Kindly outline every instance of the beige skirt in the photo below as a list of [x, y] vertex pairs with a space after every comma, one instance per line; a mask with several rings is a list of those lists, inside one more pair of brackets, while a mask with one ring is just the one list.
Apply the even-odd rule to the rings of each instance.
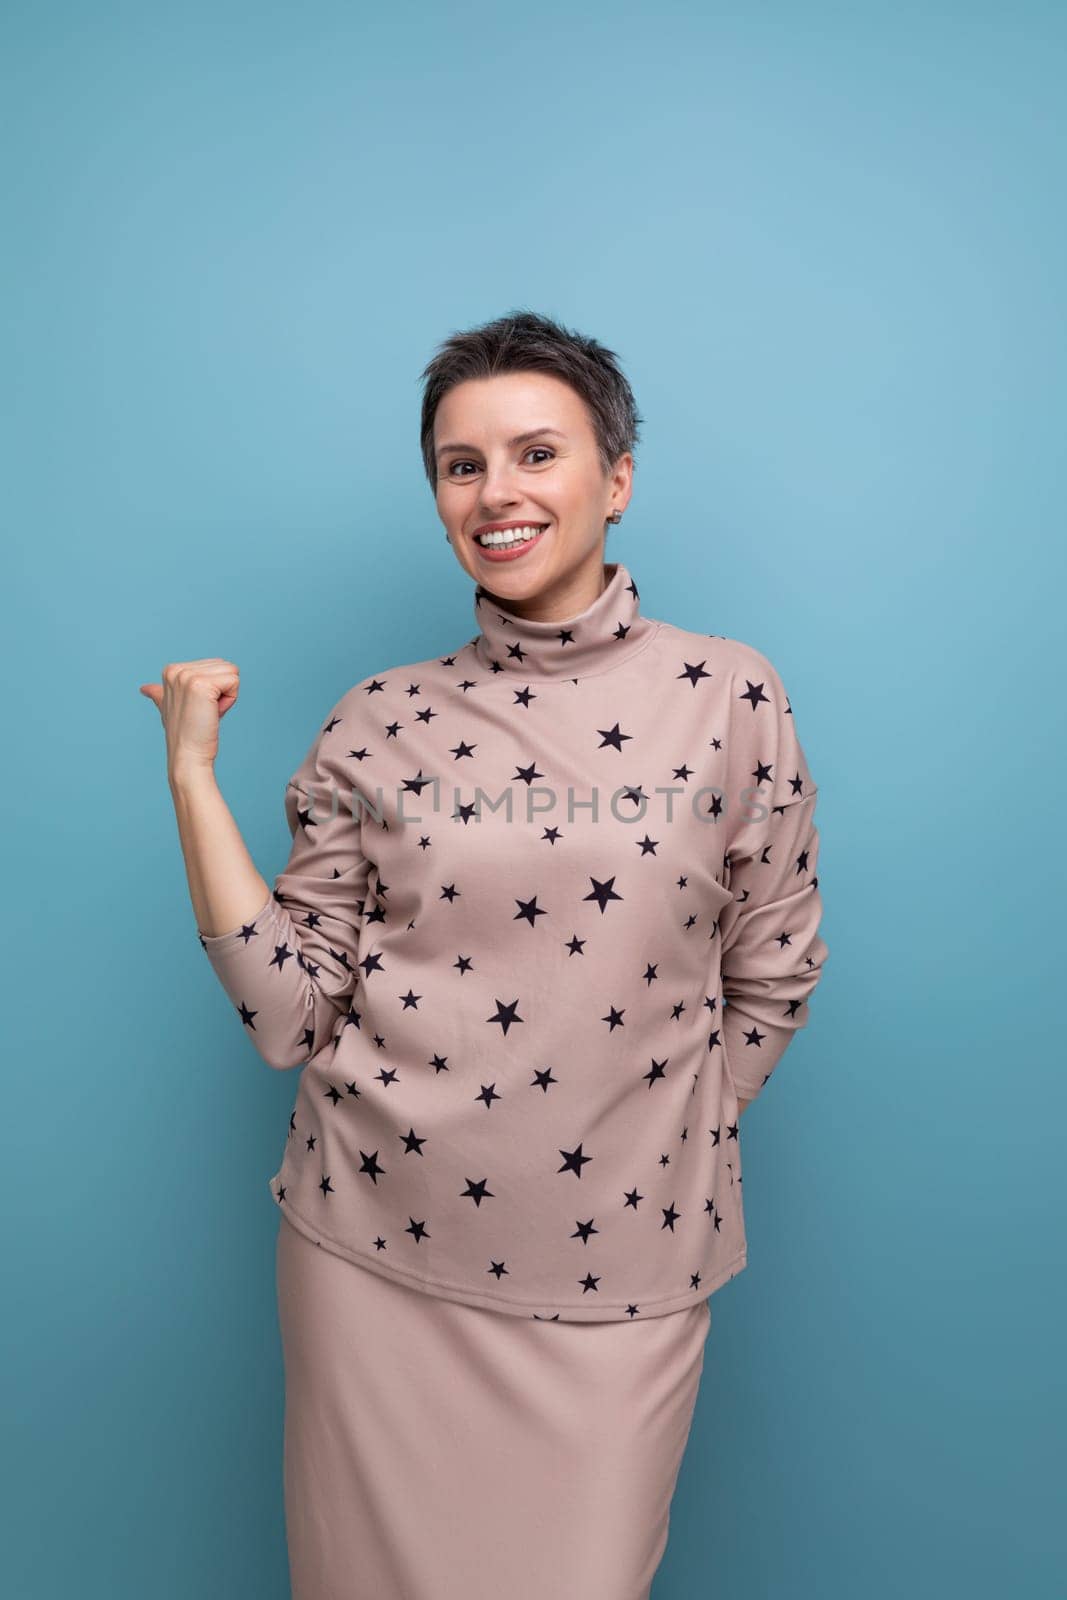
[[670, 1503], [690, 1430], [710, 1321], [709, 1299], [678, 1312], [631, 1322], [574, 1322], [534, 1319], [472, 1307], [417, 1290], [329, 1252], [289, 1224], [281, 1213], [277, 1243], [277, 1291], [285, 1370], [284, 1495], [293, 1600], [646, 1600], [667, 1542]]

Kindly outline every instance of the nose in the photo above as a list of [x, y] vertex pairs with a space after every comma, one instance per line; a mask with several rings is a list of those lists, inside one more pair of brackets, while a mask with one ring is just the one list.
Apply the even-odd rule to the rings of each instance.
[[506, 464], [495, 467], [487, 465], [483, 481], [481, 499], [490, 517], [498, 510], [515, 504], [518, 497], [512, 476], [511, 468]]

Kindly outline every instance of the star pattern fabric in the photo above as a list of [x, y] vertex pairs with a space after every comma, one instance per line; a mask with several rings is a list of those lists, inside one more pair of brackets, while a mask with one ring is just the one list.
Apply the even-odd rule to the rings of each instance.
[[629, 570], [609, 562], [599, 598], [564, 624], [524, 620], [475, 588], [476, 635], [452, 654], [382, 671], [351, 687], [334, 706], [284, 792], [292, 852], [267, 901], [246, 926], [199, 939], [254, 1048], [271, 1068], [303, 1068], [272, 1193], [290, 1223], [323, 1247], [427, 1292], [511, 1314], [592, 1322], [662, 1315], [704, 1299], [747, 1265], [737, 1098], [756, 1099], [800, 1026], [829, 951], [821, 938], [814, 786], [777, 669], [751, 645], [644, 617]]

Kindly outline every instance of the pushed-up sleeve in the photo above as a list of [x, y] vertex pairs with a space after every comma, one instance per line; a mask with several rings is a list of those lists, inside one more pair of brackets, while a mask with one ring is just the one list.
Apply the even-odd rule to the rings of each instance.
[[736, 814], [724, 868], [724, 884], [734, 895], [719, 917], [724, 1005], [722, 1035], [729, 1070], [739, 1097], [751, 1101], [758, 1096], [797, 1031], [808, 1022], [808, 1004], [829, 953], [819, 931], [823, 911], [817, 876], [819, 838], [814, 819], [817, 791], [796, 731], [792, 711], [778, 672], [766, 658], [752, 651], [751, 676], [743, 668], [735, 677], [731, 723], [733, 791], [728, 799]]
[[362, 807], [344, 768], [344, 754], [352, 743], [341, 702], [314, 740], [306, 756], [287, 783], [283, 802], [292, 843], [287, 863], [276, 878], [271, 895], [249, 924], [211, 937], [198, 930], [200, 942], [256, 1050], [268, 1065], [281, 1070], [305, 1064], [330, 1041], [343, 1014], [359, 1020], [351, 1005], [357, 978], [357, 951], [368, 880], [368, 864], [362, 852]]

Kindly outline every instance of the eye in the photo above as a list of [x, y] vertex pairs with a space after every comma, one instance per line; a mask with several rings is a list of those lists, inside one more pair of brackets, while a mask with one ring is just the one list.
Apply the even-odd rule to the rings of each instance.
[[[530, 447], [525, 454], [538, 454], [553, 458], [554, 452], [548, 447]], [[476, 466], [474, 462], [460, 460], [452, 463], [448, 471], [448, 476], [456, 476], [456, 467], [469, 466]], [[468, 474], [458, 474], [463, 477]]]

